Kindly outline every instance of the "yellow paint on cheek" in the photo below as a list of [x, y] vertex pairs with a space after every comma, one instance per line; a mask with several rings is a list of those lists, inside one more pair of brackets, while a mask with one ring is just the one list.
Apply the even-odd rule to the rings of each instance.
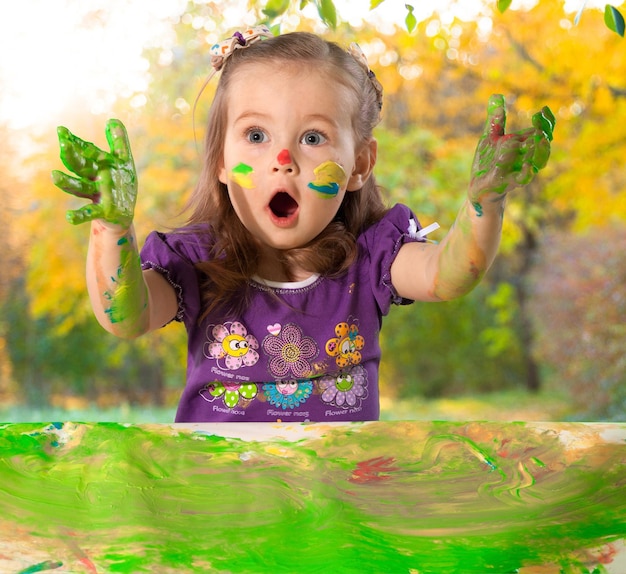
[[230, 175], [232, 181], [238, 185], [245, 189], [252, 189], [255, 187], [252, 181], [253, 168], [245, 163], [240, 163], [232, 168]]
[[341, 187], [345, 185], [347, 181], [346, 173], [340, 165], [332, 161], [326, 161], [314, 169], [315, 180], [308, 184], [308, 187], [314, 190], [324, 197], [333, 198], [338, 194]]

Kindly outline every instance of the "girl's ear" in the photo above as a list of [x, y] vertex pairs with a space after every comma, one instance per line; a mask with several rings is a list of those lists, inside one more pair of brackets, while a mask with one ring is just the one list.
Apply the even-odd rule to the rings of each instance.
[[371, 174], [375, 165], [377, 157], [377, 141], [372, 137], [361, 149], [356, 155], [354, 169], [348, 180], [347, 191], [357, 191], [361, 189]]
[[218, 166], [218, 180], [222, 183], [226, 185], [228, 185], [228, 175], [225, 168], [223, 158], [222, 158]]

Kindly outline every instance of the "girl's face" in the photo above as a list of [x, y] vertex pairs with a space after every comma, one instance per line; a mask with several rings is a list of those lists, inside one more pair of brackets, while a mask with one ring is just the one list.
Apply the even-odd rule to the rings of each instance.
[[231, 78], [227, 98], [227, 125], [225, 137], [223, 162], [219, 172], [219, 180], [228, 186], [230, 200], [241, 222], [262, 245], [277, 249], [288, 249], [302, 246], [317, 236], [334, 218], [346, 193], [360, 189], [370, 173], [375, 160], [376, 144], [374, 140], [358, 148], [352, 129], [354, 100], [348, 88], [311, 67], [268, 63], [243, 65]]

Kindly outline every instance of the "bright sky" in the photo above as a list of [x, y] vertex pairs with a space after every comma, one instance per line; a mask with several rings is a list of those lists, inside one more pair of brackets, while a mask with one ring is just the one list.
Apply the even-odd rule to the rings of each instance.
[[54, 116], [76, 104], [81, 109], [104, 111], [118, 94], [141, 90], [145, 85], [146, 64], [141, 57], [142, 48], [158, 40], [166, 40], [172, 27], [167, 18], [183, 8], [185, 0], [4, 0], [0, 12], [0, 119], [7, 121], [13, 128], [20, 129], [55, 121]]
[[[0, 10], [0, 120], [17, 130], [34, 130], [64, 123], [69, 115], [82, 112], [105, 113], [118, 96], [140, 92], [145, 88], [147, 63], [140, 55], [146, 46], [167, 44], [172, 38], [172, 23], [185, 8], [186, 0], [3, 0]], [[383, 6], [369, 14], [365, 8], [368, 0], [336, 0], [340, 15], [358, 25], [361, 20], [350, 14], [368, 15], [377, 25], [392, 22], [402, 25], [406, 14], [405, 0], [386, 0]], [[246, 0], [224, 0], [224, 13], [228, 28], [254, 23], [246, 21]], [[431, 14], [433, 2], [414, 1], [416, 18], [421, 19]]]
[[[0, 11], [0, 122], [7, 122], [13, 129], [34, 131], [64, 124], [69, 115], [79, 112], [105, 113], [118, 96], [141, 92], [146, 86], [147, 63], [140, 55], [147, 46], [165, 45], [173, 39], [172, 24], [185, 7], [187, 0], [2, 0]], [[364, 8], [368, 0], [334, 0], [341, 16], [357, 26], [361, 22], [353, 14], [365, 16], [377, 25], [393, 22], [403, 26], [406, 0], [387, 0], [370, 14]], [[229, 28], [252, 23], [246, 21], [246, 0], [224, 0], [224, 12]], [[463, 19], [471, 19], [481, 3], [477, 0], [447, 0], [454, 8], [454, 15]], [[418, 21], [431, 14], [434, 2], [413, 0]], [[578, 9], [584, 0], [568, 0], [572, 11]], [[436, 5], [442, 8], [447, 3], [439, 0]]]

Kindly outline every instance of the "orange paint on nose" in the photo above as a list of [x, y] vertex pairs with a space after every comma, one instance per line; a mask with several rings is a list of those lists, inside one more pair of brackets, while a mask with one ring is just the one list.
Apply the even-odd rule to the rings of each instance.
[[292, 163], [292, 160], [289, 151], [285, 149], [284, 149], [277, 155], [277, 160], [280, 165], [286, 165]]

